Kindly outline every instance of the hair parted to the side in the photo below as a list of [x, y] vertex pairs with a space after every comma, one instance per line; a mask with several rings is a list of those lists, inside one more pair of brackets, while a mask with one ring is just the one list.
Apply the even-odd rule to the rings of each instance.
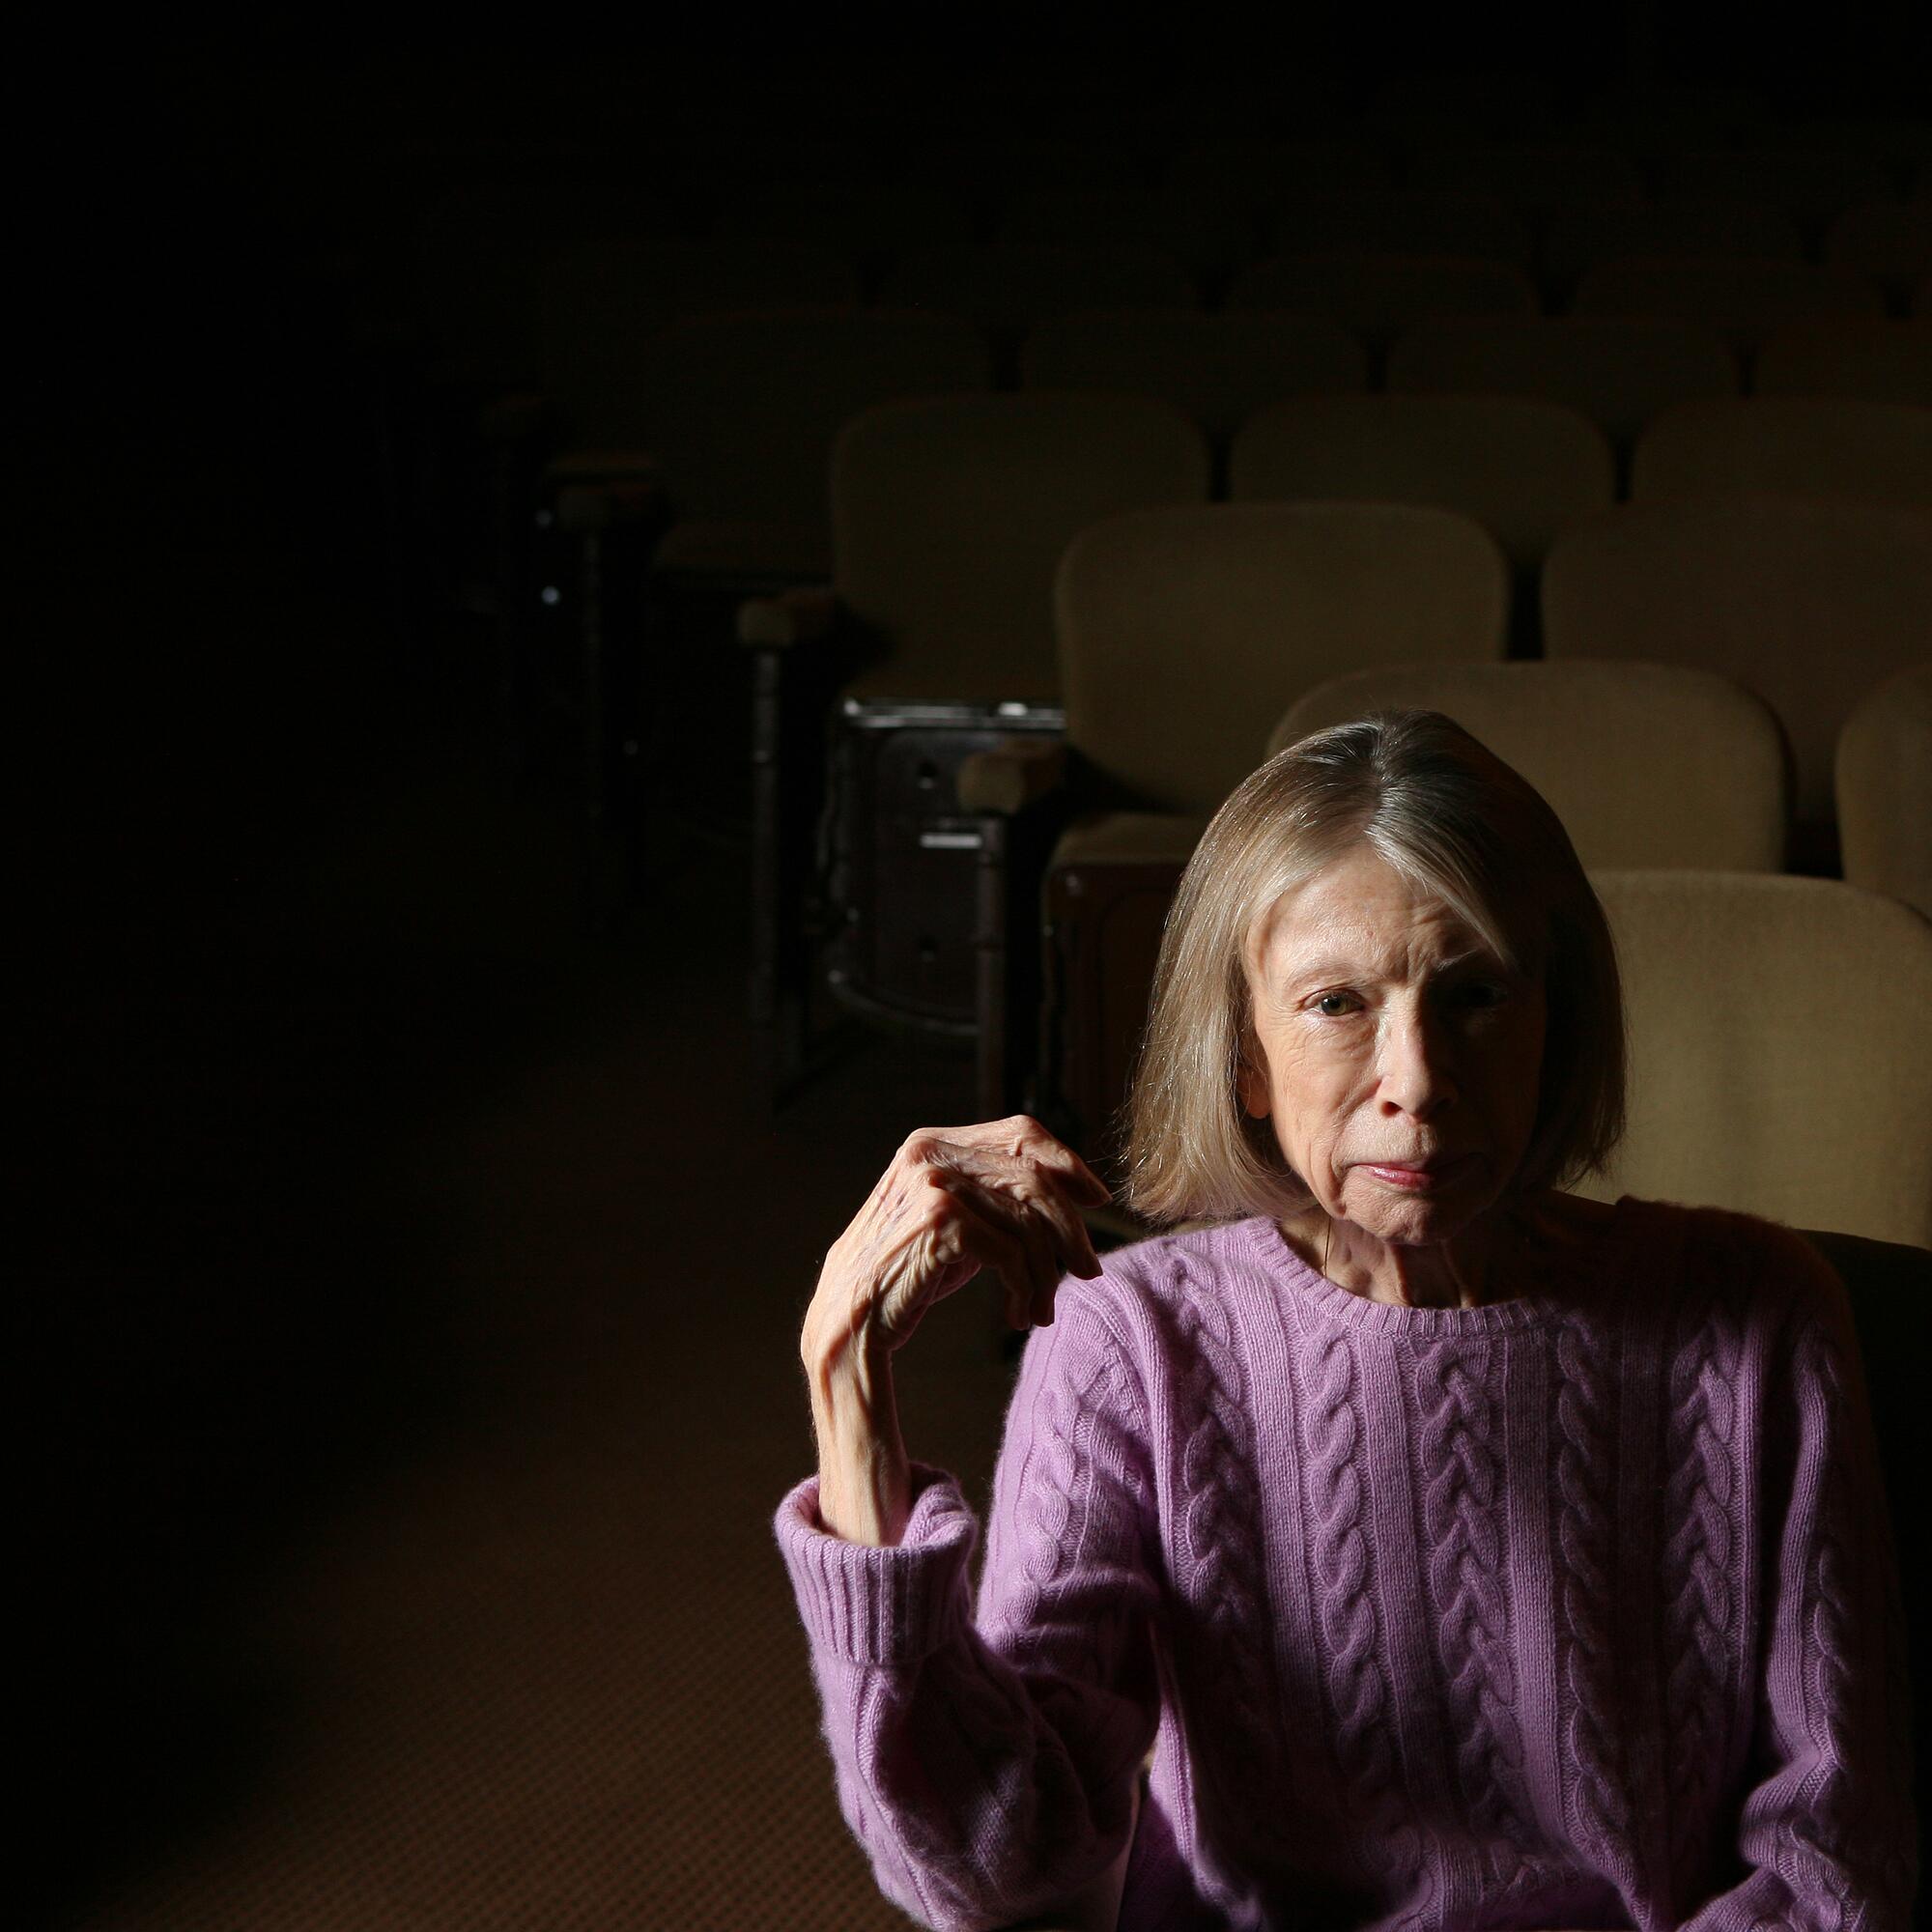
[[1295, 1214], [1312, 1197], [1283, 1160], [1269, 1121], [1250, 1117], [1240, 1103], [1237, 1073], [1255, 1047], [1247, 973], [1250, 951], [1279, 901], [1350, 847], [1365, 843], [1412, 883], [1440, 899], [1514, 966], [1543, 975], [1547, 1013], [1539, 1112], [1513, 1191], [1556, 1185], [1602, 1166], [1623, 1132], [1626, 1054], [1621, 994], [1613, 946], [1602, 908], [1559, 819], [1531, 785], [1444, 715], [1413, 710], [1385, 712], [1309, 735], [1276, 755], [1241, 783], [1215, 814], [1186, 869], [1165, 926], [1146, 1038], [1130, 1094], [1126, 1204], [1149, 1221]]

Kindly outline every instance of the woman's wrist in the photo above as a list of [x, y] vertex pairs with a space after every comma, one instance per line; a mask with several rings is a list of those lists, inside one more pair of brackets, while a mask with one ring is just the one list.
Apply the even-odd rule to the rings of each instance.
[[848, 1334], [809, 1348], [807, 1365], [819, 1462], [819, 1515], [827, 1529], [848, 1541], [881, 1547], [900, 1542], [910, 1511], [910, 1467], [898, 1425], [889, 1351], [876, 1339], [865, 1334]]

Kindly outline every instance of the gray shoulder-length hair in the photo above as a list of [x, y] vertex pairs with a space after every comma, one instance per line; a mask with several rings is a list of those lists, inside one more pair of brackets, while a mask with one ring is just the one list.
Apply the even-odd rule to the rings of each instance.
[[1267, 919], [1283, 897], [1351, 846], [1365, 843], [1406, 879], [1440, 899], [1516, 969], [1543, 979], [1547, 1014], [1538, 1116], [1512, 1191], [1556, 1185], [1602, 1166], [1622, 1133], [1626, 1038], [1614, 950], [1603, 910], [1556, 814], [1522, 778], [1444, 715], [1415, 710], [1384, 712], [1309, 735], [1272, 757], [1238, 786], [1214, 816], [1183, 875], [1163, 934], [1147, 1035], [1129, 1099], [1127, 1205], [1151, 1222], [1299, 1212], [1313, 1197], [1284, 1162], [1269, 1121], [1249, 1116], [1239, 1100], [1239, 1073], [1255, 1051], [1247, 964]]

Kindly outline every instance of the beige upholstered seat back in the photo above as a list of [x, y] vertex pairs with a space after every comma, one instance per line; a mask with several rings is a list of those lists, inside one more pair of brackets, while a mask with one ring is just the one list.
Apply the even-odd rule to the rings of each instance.
[[1091, 310], [1044, 320], [1031, 331], [1021, 351], [1021, 380], [1028, 388], [1112, 391], [1160, 397], [1188, 412], [1212, 438], [1227, 439], [1259, 409], [1292, 395], [1359, 393], [1369, 386], [1368, 359], [1360, 341], [1339, 324], [1321, 319], [1262, 313]]
[[1235, 500], [1359, 499], [1432, 504], [1471, 515], [1496, 538], [1513, 566], [1525, 572], [1539, 565], [1557, 533], [1569, 524], [1608, 510], [1615, 500], [1615, 459], [1605, 434], [1581, 414], [1561, 405], [1515, 397], [1432, 396], [1301, 397], [1272, 405], [1245, 426], [1235, 439], [1230, 460], [1230, 495]]
[[1702, 667], [1735, 678], [1769, 702], [1786, 731], [1796, 762], [1795, 810], [1801, 821], [1820, 824], [1833, 814], [1832, 760], [1839, 728], [1856, 699], [1877, 680], [1922, 658], [1932, 630], [1932, 513], [1914, 508], [1728, 495], [1629, 506], [1559, 538], [1542, 574], [1545, 650], [1550, 658], [1632, 658]]
[[1634, 199], [1619, 201], [1585, 200], [1558, 209], [1546, 235], [1543, 252], [1544, 269], [1566, 290], [1597, 264], [1628, 258], [1741, 258], [1803, 260], [1804, 241], [1794, 220], [1772, 204], [1736, 199], [1653, 202]]
[[1438, 509], [1388, 504], [1223, 505], [1120, 517], [1087, 530], [1069, 547], [1056, 581], [1056, 608], [1069, 738], [1082, 753], [1151, 807], [1177, 812], [1208, 812], [1260, 760], [1266, 724], [1306, 689], [1340, 667], [1414, 660], [1499, 660], [1503, 654], [1507, 600], [1506, 566], [1493, 541], [1471, 520]]
[[1322, 255], [1274, 256], [1256, 263], [1236, 277], [1228, 294], [1231, 307], [1324, 315], [1381, 342], [1430, 317], [1472, 315], [1534, 316], [1538, 306], [1535, 289], [1525, 272], [1512, 264], [1485, 258], [1339, 253]]
[[1390, 355], [1387, 385], [1392, 392], [1427, 394], [1485, 394], [1535, 397], [1575, 407], [1598, 424], [1619, 447], [1627, 447], [1653, 414], [1690, 397], [1736, 394], [1741, 381], [1736, 355], [1716, 331], [1693, 323], [1637, 319], [1524, 317], [1426, 322], [1401, 336]]
[[1835, 881], [1739, 873], [1613, 871], [1595, 875], [1620, 954], [1632, 1054], [1629, 1131], [1608, 1177], [1585, 1190], [1610, 1199], [1621, 1192], [1714, 1205], [1879, 1240], [1932, 1245], [1932, 924], [1899, 903]]
[[1795, 321], [1840, 315], [1883, 315], [1885, 299], [1876, 282], [1841, 266], [1774, 260], [1688, 261], [1658, 258], [1633, 258], [1598, 264], [1584, 275], [1574, 304], [1578, 315], [1675, 318], [1713, 327], [1739, 347], [1751, 351], [1776, 327]]
[[1313, 731], [1388, 707], [1436, 710], [1456, 720], [1530, 782], [1554, 808], [1587, 867], [1694, 867], [1776, 871], [1783, 865], [1787, 816], [1785, 753], [1776, 720], [1763, 702], [1727, 678], [1686, 668], [1646, 663], [1572, 662], [1486, 665], [1402, 665], [1352, 672], [1323, 683], [1290, 709], [1269, 742], [1270, 754]]
[[858, 696], [971, 700], [1052, 700], [1056, 696], [1052, 587], [1055, 568], [1071, 538], [1089, 524], [1133, 508], [1204, 502], [1208, 490], [1209, 453], [1202, 431], [1177, 410], [1149, 398], [1037, 393], [899, 401], [864, 412], [838, 433], [833, 457], [835, 583], [851, 615], [879, 636], [886, 656], [849, 688]]
[[1754, 367], [1754, 388], [1759, 395], [1827, 395], [1932, 406], [1932, 328], [1922, 320], [1903, 321], [1887, 318], [1853, 318], [1792, 325], [1774, 333], [1759, 351]]
[[1833, 397], [1780, 396], [1700, 400], [1681, 403], [1648, 426], [1635, 447], [1631, 495], [1638, 502], [1716, 491], [1756, 491], [1932, 504], [1932, 407]]
[[1835, 787], [1844, 875], [1847, 881], [1905, 901], [1932, 920], [1932, 654], [1927, 660], [1880, 683], [1858, 703], [1839, 736], [1835, 763]]

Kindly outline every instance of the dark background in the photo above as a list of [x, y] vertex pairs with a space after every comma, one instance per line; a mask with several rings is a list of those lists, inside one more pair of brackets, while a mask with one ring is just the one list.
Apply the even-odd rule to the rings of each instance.
[[247, 1769], [265, 1696], [222, 1614], [243, 1577], [287, 1554], [329, 1497], [439, 1424], [421, 1369], [451, 1311], [412, 1301], [413, 1224], [387, 1171], [396, 1123], [486, 1074], [489, 1053], [548, 1018], [565, 969], [540, 955], [466, 956], [459, 938], [400, 961], [359, 911], [354, 869], [314, 887], [319, 855], [374, 794], [488, 739], [486, 682], [463, 631], [399, 596], [393, 537], [381, 517], [384, 378], [355, 317], [357, 260], [386, 244], [384, 160], [397, 139], [597, 139], [663, 165], [734, 115], [821, 137], [875, 91], [1086, 138], [1153, 127], [1176, 101], [1227, 92], [1252, 117], [1314, 83], [1358, 100], [1394, 73], [1458, 68], [1540, 70], [1577, 101], [1617, 81], [1712, 81], [1760, 87], [1783, 111], [1922, 111], [1923, 9], [1902, 4], [1822, 7], [1779, 24], [1762, 8], [1280, 9], [1260, 28], [1202, 10], [815, 8], [773, 18], [723, 10], [705, 30], [650, 19], [600, 41], [557, 9], [530, 13], [518, 44], [440, 46], [336, 19], [287, 27], [274, 46], [86, 47], [16, 73], [23, 136], [13, 298], [16, 564], [10, 577], [17, 1026], [16, 1597], [28, 1915], [72, 1905]]

